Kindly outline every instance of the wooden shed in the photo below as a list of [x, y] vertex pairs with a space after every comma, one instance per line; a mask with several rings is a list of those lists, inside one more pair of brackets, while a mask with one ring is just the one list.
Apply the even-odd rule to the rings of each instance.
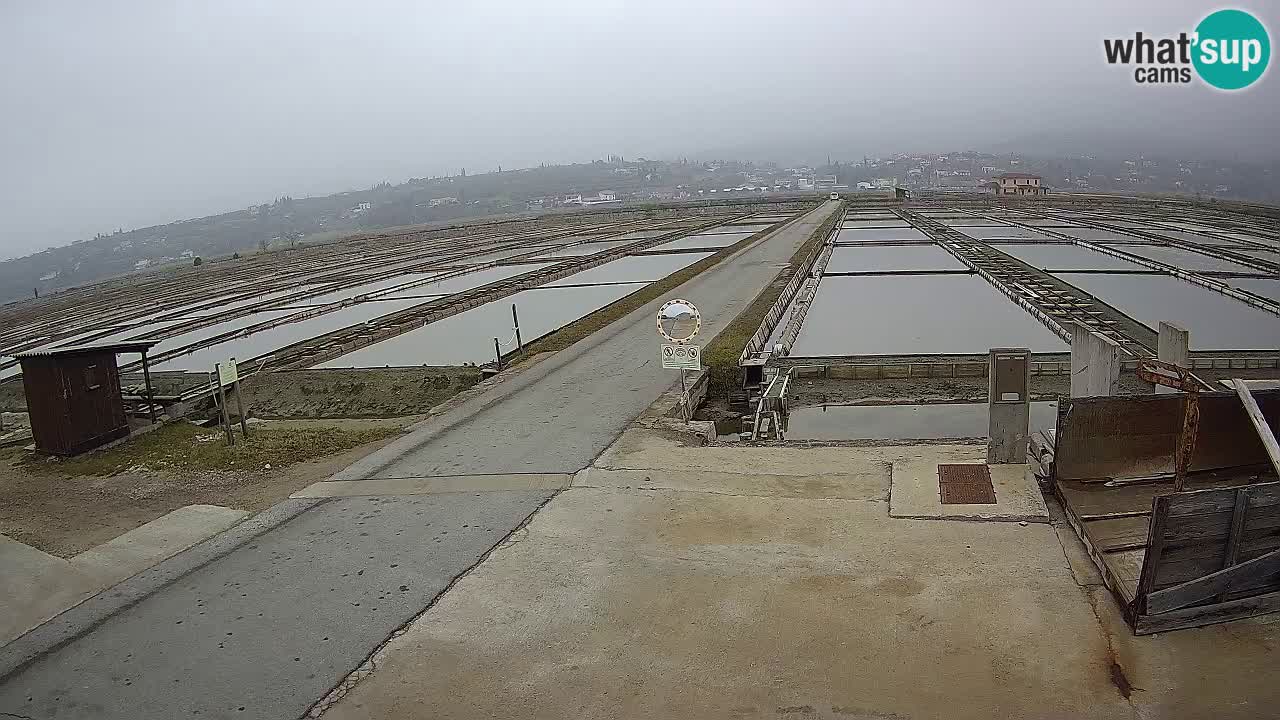
[[14, 356], [20, 360], [31, 428], [37, 450], [51, 454], [69, 456], [82, 453], [128, 435], [131, 429], [124, 409], [116, 353], [142, 353], [147, 398], [153, 397], [146, 354], [156, 341], [142, 341], [96, 345], [71, 346], [19, 353]]

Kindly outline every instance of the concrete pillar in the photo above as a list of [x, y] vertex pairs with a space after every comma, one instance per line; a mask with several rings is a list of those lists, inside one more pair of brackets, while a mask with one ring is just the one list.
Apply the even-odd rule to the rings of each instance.
[[1080, 324], [1076, 324], [1073, 329], [1073, 336], [1071, 346], [1071, 374], [1070, 393], [1071, 397], [1088, 397], [1109, 396], [1118, 394], [1119, 377], [1121, 364], [1119, 344], [1107, 337], [1099, 334]]
[[[1158, 360], [1174, 364], [1189, 369], [1190, 365], [1189, 331], [1177, 325], [1165, 322], [1161, 322], [1159, 326], [1158, 345]], [[1166, 394], [1179, 392], [1174, 389], [1156, 385], [1155, 390], [1156, 394]]]
[[1025, 348], [997, 348], [989, 350], [989, 438], [987, 456], [987, 464], [1026, 464], [1029, 436], [1029, 420], [1031, 352]]

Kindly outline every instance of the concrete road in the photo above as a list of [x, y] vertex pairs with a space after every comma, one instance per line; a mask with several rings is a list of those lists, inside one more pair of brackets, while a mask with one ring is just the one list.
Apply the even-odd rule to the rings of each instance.
[[[423, 609], [549, 499], [554, 489], [328, 499], [146, 592], [139, 602], [67, 631], [55, 647], [0, 679], [0, 718], [296, 718], [360, 664], [368, 654]], [[583, 468], [675, 380], [657, 361], [656, 304], [636, 311], [590, 338], [444, 414], [341, 474], [335, 479], [410, 478], [452, 475], [578, 471]], [[675, 292], [701, 306], [709, 339], [753, 299], [810, 233], [838, 206], [828, 204], [686, 284]], [[91, 617], [94, 603], [108, 607], [112, 599], [101, 596], [77, 611]], [[167, 564], [182, 563], [182, 553]]]
[[[576, 472], [587, 465], [637, 416], [677, 379], [673, 371], [662, 370], [658, 354], [660, 342], [654, 318], [664, 299], [649, 304], [518, 377], [497, 405], [488, 397], [452, 412], [352, 467], [341, 479], [408, 477], [526, 472]], [[674, 294], [694, 303], [703, 315], [703, 330], [697, 341], [711, 339], [747, 306], [814, 230], [839, 206], [830, 201], [810, 214], [682, 286]]]

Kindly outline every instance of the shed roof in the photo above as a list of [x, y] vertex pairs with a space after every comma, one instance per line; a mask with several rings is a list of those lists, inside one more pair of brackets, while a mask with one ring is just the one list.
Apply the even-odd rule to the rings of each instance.
[[1013, 172], [1008, 172], [1006, 173], [1002, 173], [996, 176], [996, 178], [1005, 179], [1042, 179], [1041, 176], [1029, 173]]
[[42, 348], [16, 353], [12, 356], [18, 359], [42, 357], [55, 357], [109, 352], [114, 353], [139, 353], [148, 350], [160, 342], [156, 340], [147, 340], [145, 341], [131, 341], [103, 344], [74, 345], [61, 347]]

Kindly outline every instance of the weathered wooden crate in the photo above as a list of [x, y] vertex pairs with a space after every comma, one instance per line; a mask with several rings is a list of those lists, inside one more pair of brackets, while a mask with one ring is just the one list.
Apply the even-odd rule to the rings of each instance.
[[[1053, 485], [1072, 525], [1120, 603], [1134, 631], [1143, 634], [1204, 625], [1280, 610], [1280, 483], [1238, 397], [1231, 393], [1204, 393], [1200, 395], [1201, 419], [1192, 469], [1184, 492], [1173, 491], [1172, 461], [1182, 409], [1179, 395], [1069, 399], [1061, 402], [1052, 470]], [[1274, 429], [1280, 418], [1280, 390], [1255, 393], [1267, 424]]]
[[1141, 634], [1206, 624], [1280, 610], [1280, 481], [1239, 487], [1190, 491], [1154, 498], [1148, 542], [1132, 610], [1135, 631]]

